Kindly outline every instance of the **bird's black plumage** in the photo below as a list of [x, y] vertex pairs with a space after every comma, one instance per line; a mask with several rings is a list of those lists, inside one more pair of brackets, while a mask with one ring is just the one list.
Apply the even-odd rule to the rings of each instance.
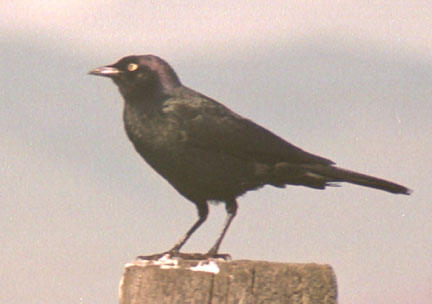
[[198, 207], [199, 219], [170, 252], [177, 252], [192, 234], [206, 219], [208, 212], [207, 201], [216, 201], [225, 202], [228, 214], [227, 221], [219, 238], [208, 254], [215, 255], [227, 229], [236, 213], [237, 207], [236, 198], [248, 191], [257, 189], [267, 184], [280, 187], [290, 184], [322, 189], [336, 182], [346, 182], [374, 188], [394, 193], [409, 194], [409, 190], [403, 186], [384, 180], [336, 167], [332, 161], [304, 151], [281, 138], [250, 120], [242, 117], [216, 101], [182, 85], [174, 70], [161, 58], [151, 55], [125, 57], [114, 64], [91, 70], [90, 74], [110, 77], [118, 87], [125, 101], [123, 117], [127, 134], [139, 154], [180, 193], [194, 203]]

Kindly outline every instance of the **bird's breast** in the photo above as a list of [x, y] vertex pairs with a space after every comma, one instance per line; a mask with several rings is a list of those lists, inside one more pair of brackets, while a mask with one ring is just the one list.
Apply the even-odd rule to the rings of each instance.
[[147, 152], [150, 153], [167, 149], [172, 149], [179, 145], [185, 141], [186, 133], [181, 127], [178, 122], [156, 113], [148, 113], [131, 109], [125, 108], [124, 115], [124, 122], [126, 131], [129, 138], [132, 142], [137, 150], [142, 154]]

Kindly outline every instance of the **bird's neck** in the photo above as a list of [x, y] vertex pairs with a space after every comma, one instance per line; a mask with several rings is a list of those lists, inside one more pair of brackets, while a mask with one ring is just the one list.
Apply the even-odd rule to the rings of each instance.
[[133, 113], [133, 112], [144, 118], [150, 119], [151, 117], [160, 116], [163, 102], [168, 98], [166, 95], [143, 95], [139, 96], [133, 95], [129, 95], [127, 96], [123, 95], [125, 103], [125, 107], [124, 109], [126, 112]]
[[154, 90], [122, 90], [120, 87], [120, 92], [124, 99], [126, 103], [138, 110], [141, 108], [146, 109], [153, 109], [161, 106], [162, 102], [167, 99], [167, 95], [160, 91]]

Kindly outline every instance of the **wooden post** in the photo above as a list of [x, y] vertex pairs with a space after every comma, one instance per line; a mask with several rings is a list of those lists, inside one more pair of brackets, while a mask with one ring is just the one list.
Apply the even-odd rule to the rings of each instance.
[[337, 291], [336, 280], [333, 270], [329, 265], [309, 264], [293, 264], [240, 260], [236, 261], [210, 260], [199, 261], [193, 260], [185, 260], [143, 261], [139, 260], [127, 265], [120, 285], [120, 304], [156, 304], [173, 303], [178, 304], [209, 303], [213, 304], [232, 303], [255, 304], [264, 303], [317, 304], [337, 304]]

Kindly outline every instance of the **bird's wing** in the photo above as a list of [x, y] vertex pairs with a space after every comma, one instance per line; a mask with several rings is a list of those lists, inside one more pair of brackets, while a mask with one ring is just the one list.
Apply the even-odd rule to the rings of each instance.
[[334, 163], [332, 161], [309, 153], [287, 142], [281, 138], [250, 120], [243, 118], [221, 104], [205, 96], [188, 89], [186, 93], [167, 100], [162, 111], [166, 115], [170, 116], [177, 121], [179, 126], [185, 135], [184, 140], [186, 144], [204, 149], [218, 151], [242, 158], [255, 160], [260, 162], [267, 163], [288, 162], [294, 164], [316, 164], [329, 165]]

